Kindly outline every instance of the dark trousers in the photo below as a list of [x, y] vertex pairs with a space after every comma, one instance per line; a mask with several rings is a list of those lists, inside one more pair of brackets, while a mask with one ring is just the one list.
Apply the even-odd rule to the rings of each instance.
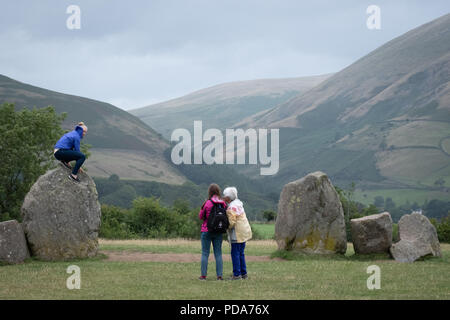
[[243, 243], [232, 243], [231, 246], [231, 255], [233, 267], [233, 272], [234, 276], [246, 275], [247, 273], [246, 267], [245, 256], [244, 252], [246, 243], [245, 242]]
[[85, 155], [82, 153], [77, 151], [65, 149], [59, 149], [54, 155], [56, 159], [67, 163], [75, 160], [76, 162], [75, 166], [73, 168], [72, 173], [73, 175], [77, 175], [80, 168], [84, 162], [85, 160]]

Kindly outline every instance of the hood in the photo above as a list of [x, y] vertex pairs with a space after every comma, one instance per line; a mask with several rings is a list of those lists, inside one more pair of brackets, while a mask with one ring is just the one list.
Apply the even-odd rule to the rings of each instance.
[[232, 210], [233, 211], [237, 214], [239, 215], [243, 213], [244, 213], [243, 203], [239, 199], [235, 199], [228, 205], [228, 209]]
[[216, 203], [222, 203], [226, 205], [225, 201], [221, 199], [216, 195], [213, 195], [212, 199], [211, 197], [211, 201], [212, 201]]
[[83, 138], [83, 128], [81, 126], [77, 125], [75, 128], [75, 130], [80, 136], [80, 138]]

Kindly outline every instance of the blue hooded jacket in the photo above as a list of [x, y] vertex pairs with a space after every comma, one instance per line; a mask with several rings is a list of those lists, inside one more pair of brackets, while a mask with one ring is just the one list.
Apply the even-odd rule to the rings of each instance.
[[82, 139], [83, 135], [83, 129], [81, 126], [77, 125], [74, 130], [63, 135], [54, 146], [55, 149], [63, 149], [74, 150], [80, 152], [80, 140]]

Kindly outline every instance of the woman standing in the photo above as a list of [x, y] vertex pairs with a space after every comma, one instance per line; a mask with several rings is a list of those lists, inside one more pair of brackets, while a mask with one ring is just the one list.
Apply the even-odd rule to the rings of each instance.
[[228, 203], [227, 211], [228, 221], [229, 221], [228, 238], [231, 245], [231, 255], [233, 267], [233, 275], [230, 280], [247, 279], [247, 271], [244, 250], [245, 250], [246, 242], [252, 238], [252, 231], [244, 210], [242, 202], [237, 197], [237, 189], [234, 187], [229, 187], [224, 190], [223, 195], [224, 200]]
[[209, 254], [211, 243], [213, 244], [213, 248], [216, 264], [216, 270], [217, 280], [223, 280], [222, 241], [223, 237], [221, 233], [208, 232], [207, 222], [212, 208], [216, 205], [222, 206], [226, 209], [226, 203], [220, 199], [221, 192], [220, 187], [216, 184], [211, 184], [208, 189], [208, 200], [205, 201], [199, 213], [199, 219], [204, 220], [201, 227], [201, 242], [202, 246], [201, 269], [201, 275], [198, 280], [206, 280]]
[[[80, 182], [78, 176], [78, 172], [85, 160], [85, 156], [80, 150], [80, 144], [81, 140], [87, 132], [88, 130], [87, 126], [83, 122], [79, 122], [73, 131], [67, 133], [62, 136], [54, 146], [54, 154], [55, 158], [61, 162], [64, 166], [72, 170], [71, 174], [69, 176], [70, 179], [76, 182]], [[72, 169], [69, 162], [74, 160], [77, 161], [73, 169]]]

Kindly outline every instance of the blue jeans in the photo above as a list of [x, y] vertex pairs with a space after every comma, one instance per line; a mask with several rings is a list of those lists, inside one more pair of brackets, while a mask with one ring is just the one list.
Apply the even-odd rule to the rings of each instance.
[[245, 242], [243, 243], [232, 243], [231, 246], [231, 255], [233, 267], [233, 275], [235, 276], [246, 275], [247, 273], [246, 267], [245, 256], [244, 252], [246, 243]]
[[222, 234], [219, 234], [207, 232], [202, 232], [201, 235], [202, 252], [201, 263], [201, 275], [206, 276], [211, 243], [211, 241], [213, 245], [213, 249], [216, 263], [216, 272], [217, 276], [222, 276], [223, 271], [222, 248], [222, 242], [223, 238]]
[[82, 153], [77, 151], [66, 149], [59, 149], [54, 155], [56, 159], [67, 163], [74, 160], [76, 161], [76, 163], [72, 171], [72, 175], [77, 175], [80, 167], [81, 167], [85, 160], [85, 155]]

